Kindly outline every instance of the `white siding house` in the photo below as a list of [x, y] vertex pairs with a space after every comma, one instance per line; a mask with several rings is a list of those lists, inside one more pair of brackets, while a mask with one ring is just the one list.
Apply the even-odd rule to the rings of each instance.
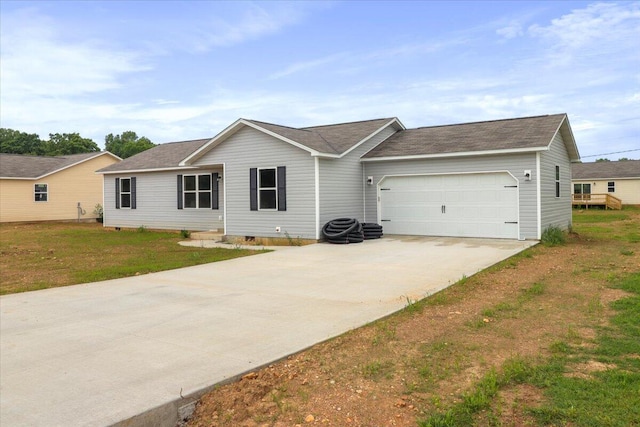
[[391, 118], [304, 128], [293, 128], [240, 118], [212, 139], [163, 144], [102, 170], [105, 187], [105, 227], [139, 227], [198, 230], [218, 230], [229, 236], [260, 237], [297, 237], [316, 240], [321, 239], [321, 228], [329, 220], [342, 217], [356, 218], [362, 222], [380, 222], [388, 233], [524, 239], [539, 239], [543, 229], [551, 225], [566, 228], [571, 222], [570, 163], [580, 159], [566, 114], [413, 129], [406, 129], [398, 119]]

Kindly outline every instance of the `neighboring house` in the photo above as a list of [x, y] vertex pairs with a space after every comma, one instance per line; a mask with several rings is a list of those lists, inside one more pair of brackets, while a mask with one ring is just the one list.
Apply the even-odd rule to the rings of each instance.
[[386, 234], [539, 239], [543, 230], [551, 225], [566, 228], [571, 222], [571, 162], [580, 159], [566, 114], [553, 115], [413, 129], [406, 129], [397, 118], [391, 118], [304, 128], [293, 128], [251, 120], [239, 119], [213, 138], [163, 144], [99, 171], [104, 174], [105, 226], [205, 230], [217, 229], [228, 236], [255, 237], [299, 237], [305, 239], [321, 239], [321, 227], [328, 221], [340, 217], [356, 218], [362, 222], [382, 223]]
[[101, 175], [95, 174], [97, 170], [119, 162], [120, 158], [108, 152], [95, 152], [81, 154], [51, 157], [8, 154], [0, 154], [0, 222], [67, 220], [78, 219], [78, 214], [84, 212], [80, 215], [81, 219], [96, 218], [93, 212], [96, 204], [103, 204], [103, 179]]
[[577, 195], [581, 198], [592, 197], [607, 194], [621, 200], [622, 204], [629, 205], [640, 205], [640, 160], [626, 160], [622, 161], [607, 161], [584, 163], [577, 163], [572, 165], [572, 172], [573, 194]]

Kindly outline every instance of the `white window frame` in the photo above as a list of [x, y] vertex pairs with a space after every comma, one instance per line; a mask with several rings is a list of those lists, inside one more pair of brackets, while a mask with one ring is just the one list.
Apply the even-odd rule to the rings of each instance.
[[[257, 182], [258, 204], [258, 211], [278, 211], [278, 167], [266, 167], [264, 168], [257, 168]], [[262, 191], [274, 191], [275, 195], [275, 206], [272, 208], [261, 208]], [[274, 174], [274, 187], [261, 187], [261, 171], [265, 170], [272, 170]]]
[[[119, 191], [120, 205], [120, 209], [131, 209], [132, 202], [131, 181], [132, 183], [131, 177], [121, 177], [119, 183], [120, 186]], [[123, 195], [128, 195], [129, 197], [129, 204], [128, 206], [124, 206], [123, 201]], [[123, 184], [126, 179], [129, 183], [129, 191], [123, 191]]]
[[554, 189], [556, 198], [560, 198], [561, 196], [561, 187], [560, 183], [561, 183], [560, 167], [559, 165], [555, 165], [555, 170], [554, 168], [555, 176], [555, 184]]
[[[39, 203], [45, 203], [49, 201], [48, 184], [46, 183], [35, 183], [34, 186], [34, 202]], [[37, 200], [37, 196], [40, 195], [44, 195], [42, 194], [46, 195], [44, 200]], [[43, 186], [45, 187], [45, 191], [37, 191], [37, 186]]]
[[610, 193], [614, 193], [615, 191], [615, 181], [608, 181], [607, 184], [607, 192]]
[[[183, 207], [185, 209], [212, 209], [213, 197], [213, 178], [211, 173], [204, 173], [202, 174], [195, 174], [183, 175], [183, 189], [182, 187]], [[202, 176], [209, 176], [209, 190], [201, 190], [199, 184], [200, 182], [199, 177]], [[200, 193], [209, 193], [209, 206], [201, 207], [200, 204]], [[195, 177], [195, 190], [186, 190], [186, 181], [187, 177]], [[187, 194], [194, 194], [195, 198], [196, 206], [187, 206], [186, 199]]]

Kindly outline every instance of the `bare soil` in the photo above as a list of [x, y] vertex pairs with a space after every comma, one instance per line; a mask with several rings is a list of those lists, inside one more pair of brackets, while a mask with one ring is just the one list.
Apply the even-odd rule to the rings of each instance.
[[[608, 287], [615, 278], [640, 269], [640, 245], [636, 242], [590, 239], [573, 233], [566, 245], [551, 248], [540, 245], [530, 250], [527, 255], [508, 260], [459, 283], [415, 306], [408, 306], [404, 311], [316, 346], [244, 376], [240, 381], [219, 387], [201, 399], [188, 425], [193, 426], [416, 426], [418, 420], [459, 400], [464, 392], [492, 368], [500, 369], [504, 361], [515, 356], [538, 360], [550, 356], [554, 343], [561, 341], [584, 346], [592, 345], [598, 327], [605, 324], [610, 314], [608, 303], [624, 296], [623, 292]], [[529, 385], [520, 385], [500, 391], [498, 402], [499, 425], [510, 426], [534, 425], [524, 408], [538, 406], [544, 399], [541, 391]], [[577, 366], [575, 375], [585, 375], [608, 367], [589, 363]], [[477, 425], [496, 425], [496, 420], [484, 420], [479, 416]], [[640, 215], [636, 212], [632, 214], [635, 224], [640, 224]]]
[[[504, 361], [515, 356], [537, 361], [550, 355], [554, 344], [560, 341], [587, 346], [592, 345], [597, 328], [605, 324], [609, 315], [608, 303], [624, 296], [623, 292], [608, 288], [612, 279], [640, 269], [640, 246], [636, 243], [605, 240], [594, 241], [573, 233], [566, 245], [554, 247], [536, 246], [526, 255], [509, 260], [482, 272], [430, 298], [423, 307], [409, 307], [402, 312], [351, 332], [244, 376], [240, 381], [222, 386], [202, 398], [188, 426], [416, 426], [418, 420], [460, 399], [476, 380], [493, 368], [499, 369]], [[543, 399], [542, 391], [528, 384], [501, 390], [498, 401], [499, 425], [510, 426], [534, 425], [524, 408], [539, 406]], [[578, 365], [574, 376], [608, 368], [594, 364]], [[640, 215], [634, 213], [633, 221], [640, 224]], [[490, 425], [479, 417], [478, 425]]]

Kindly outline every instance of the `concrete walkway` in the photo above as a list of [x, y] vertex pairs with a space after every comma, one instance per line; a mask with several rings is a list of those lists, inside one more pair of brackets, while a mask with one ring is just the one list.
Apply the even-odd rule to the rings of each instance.
[[0, 297], [0, 425], [5, 426], [33, 426], [175, 425], [178, 410], [214, 385], [404, 308], [408, 297], [413, 300], [435, 293], [465, 276], [469, 276], [536, 243], [532, 242], [472, 239], [387, 237], [358, 244], [344, 245], [319, 244], [281, 249], [270, 253], [216, 263], [129, 278]]

